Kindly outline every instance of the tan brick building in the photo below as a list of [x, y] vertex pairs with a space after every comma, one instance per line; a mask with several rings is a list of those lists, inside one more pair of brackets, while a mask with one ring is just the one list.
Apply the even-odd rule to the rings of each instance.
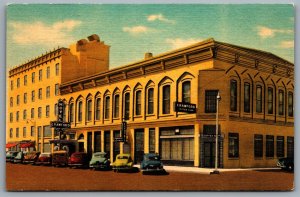
[[[294, 80], [294, 65], [287, 61], [270, 53], [253, 49], [237, 46], [208, 39], [208, 40], [177, 50], [155, 56], [150, 53], [145, 54], [145, 59], [135, 63], [109, 70], [94, 71], [94, 75], [61, 82], [60, 89], [60, 96], [66, 104], [66, 120], [71, 121], [71, 129], [67, 130], [68, 138], [78, 142], [77, 150], [90, 153], [104, 151], [110, 154], [111, 160], [120, 152], [130, 152], [137, 163], [144, 153], [151, 152], [158, 152], [166, 164], [199, 166], [204, 167], [214, 167], [216, 111], [216, 98], [218, 91], [221, 97], [219, 104], [219, 166], [224, 168], [243, 167], [266, 167], [275, 166], [277, 158], [293, 155], [294, 133], [293, 102]], [[114, 138], [120, 136], [121, 123], [124, 119], [127, 123], [126, 142], [114, 142]], [[177, 112], [175, 102], [196, 107], [196, 113]]]

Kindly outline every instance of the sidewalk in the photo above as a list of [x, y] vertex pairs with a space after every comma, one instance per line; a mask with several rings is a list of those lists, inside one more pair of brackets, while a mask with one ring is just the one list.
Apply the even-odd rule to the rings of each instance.
[[[181, 172], [192, 173], [209, 174], [214, 171], [214, 168], [207, 168], [191, 167], [173, 166], [164, 166], [164, 169], [168, 172]], [[277, 167], [273, 168], [242, 168], [226, 169], [220, 168], [218, 169], [220, 173], [224, 172], [241, 171], [261, 170], [280, 170], [280, 168], [276, 168]], [[140, 168], [140, 165], [134, 165], [134, 167]]]

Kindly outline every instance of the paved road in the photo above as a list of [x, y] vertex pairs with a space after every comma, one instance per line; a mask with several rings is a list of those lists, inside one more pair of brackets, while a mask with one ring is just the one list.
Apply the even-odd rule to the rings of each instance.
[[223, 172], [219, 175], [212, 175], [195, 173], [175, 172], [170, 172], [164, 175], [144, 175], [140, 172], [126, 173], [115, 173], [112, 171], [95, 171], [84, 169], [54, 168], [54, 167], [25, 165], [6, 163], [6, 186], [8, 191], [84, 191], [97, 191], [128, 190], [146, 190], [157, 191], [176, 190], [193, 191], [198, 190], [202, 191], [219, 190], [233, 191], [234, 190], [291, 190], [293, 187], [294, 173], [290, 173], [279, 170], [251, 171], [235, 171]]

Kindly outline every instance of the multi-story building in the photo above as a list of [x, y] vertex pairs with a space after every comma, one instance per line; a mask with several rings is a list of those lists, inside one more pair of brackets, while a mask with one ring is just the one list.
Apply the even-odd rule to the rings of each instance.
[[13, 149], [28, 148], [32, 147], [43, 152], [51, 152], [51, 147], [49, 140], [54, 138], [54, 133], [52, 128], [50, 128], [50, 121], [57, 120], [57, 102], [59, 98], [59, 87], [62, 82], [90, 75], [96, 72], [100, 72], [108, 70], [109, 58], [109, 47], [99, 40], [98, 35], [92, 35], [88, 37], [89, 41], [83, 39], [72, 45], [68, 48], [59, 48], [49, 52], [31, 60], [24, 64], [15, 67], [9, 70], [8, 76], [7, 99], [7, 131], [6, 139], [7, 143], [6, 147]]
[[[67, 129], [68, 139], [79, 142], [77, 148], [90, 154], [99, 151], [105, 151], [110, 155], [111, 161], [120, 152], [130, 152], [137, 163], [141, 160], [143, 154], [149, 152], [158, 152], [165, 164], [186, 165], [205, 167], [214, 167], [215, 153], [217, 94], [221, 96], [218, 107], [218, 161], [219, 167], [229, 168], [238, 167], [260, 167], [275, 166], [277, 158], [294, 155], [294, 121], [293, 114], [294, 68], [293, 64], [273, 54], [258, 50], [237, 46], [209, 39], [193, 45], [156, 56], [146, 52], [144, 60], [110, 70], [95, 71], [93, 75], [70, 79], [60, 83], [60, 97], [66, 104], [66, 120], [71, 122], [71, 129]], [[126, 142], [118, 142], [114, 139], [121, 136], [121, 123], [127, 121]], [[49, 125], [49, 119], [44, 123]], [[190, 113], [184, 112], [187, 109]]]

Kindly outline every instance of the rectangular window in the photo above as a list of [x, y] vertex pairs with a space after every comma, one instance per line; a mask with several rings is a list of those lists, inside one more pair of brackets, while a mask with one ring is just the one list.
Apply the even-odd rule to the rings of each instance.
[[266, 157], [274, 157], [274, 136], [272, 135], [266, 135]]
[[269, 87], [268, 90], [268, 114], [273, 114], [273, 88]]
[[55, 84], [55, 94], [56, 96], [59, 95], [59, 84]]
[[18, 123], [19, 119], [19, 111], [17, 111], [16, 114], [16, 120]]
[[283, 90], [279, 90], [279, 96], [278, 94], [279, 99], [278, 104], [278, 114], [280, 115], [284, 115], [284, 94]]
[[82, 120], [82, 101], [79, 101], [78, 104], [78, 122], [81, 122]]
[[284, 136], [277, 136], [276, 141], [277, 152], [276, 150], [277, 153], [277, 157], [284, 157]]
[[205, 113], [216, 113], [216, 105], [218, 90], [206, 90], [205, 93]]
[[10, 97], [10, 107], [13, 107], [13, 97]]
[[109, 119], [110, 109], [110, 98], [111, 97], [107, 96], [105, 98], [105, 117], [104, 115], [105, 119]]
[[27, 118], [27, 110], [23, 110], [23, 120], [26, 120]]
[[162, 92], [163, 90], [162, 94], [163, 98], [162, 107], [163, 110], [162, 111], [163, 114], [170, 114], [170, 103], [171, 105], [170, 100], [170, 85], [165, 85], [164, 87], [163, 85]]
[[17, 95], [17, 101], [16, 102], [18, 106], [20, 103], [20, 95]]
[[41, 138], [42, 131], [42, 127], [40, 126], [38, 126], [38, 137]]
[[100, 131], [96, 131], [95, 133], [94, 131], [94, 152], [101, 152], [101, 133]]
[[34, 89], [31, 93], [31, 101], [34, 102], [35, 100], [35, 93]]
[[74, 103], [71, 103], [69, 109], [69, 118], [71, 123], [75, 122], [74, 121]]
[[57, 102], [54, 106], [54, 115], [57, 116], [58, 112], [58, 106]]
[[10, 138], [13, 138], [13, 130], [14, 129], [10, 128], [10, 135], [9, 133]]
[[259, 158], [257, 157], [262, 157], [263, 155], [263, 135], [261, 135], [255, 134], [254, 137], [254, 157]]
[[244, 83], [244, 112], [249, 113], [250, 113], [250, 100], [251, 102], [250, 95], [250, 84], [248, 83]]
[[155, 153], [155, 129], [153, 128], [149, 128], [149, 153]]
[[46, 72], [46, 78], [49, 79], [50, 77], [50, 67], [47, 67]]
[[10, 81], [10, 89], [13, 90], [13, 81], [14, 80]]
[[229, 140], [228, 143], [229, 143], [228, 146], [228, 157], [231, 158], [238, 158], [239, 156], [239, 134], [237, 133], [229, 133], [228, 140]]
[[125, 120], [129, 120], [130, 112], [130, 93], [125, 93], [125, 105], [124, 114], [125, 112], [124, 116]]
[[262, 111], [262, 87], [259, 85], [257, 85], [256, 88], [256, 111], [257, 113], [261, 113]]
[[19, 138], [19, 128], [16, 128], [16, 138]]
[[88, 100], [87, 103], [87, 121], [91, 121], [92, 119], [92, 100]]
[[20, 86], [20, 78], [17, 78], [17, 88], [21, 87]]
[[47, 86], [46, 89], [46, 98], [49, 98], [50, 96], [50, 86]]
[[24, 93], [24, 104], [28, 103], [27, 102], [27, 93]]
[[42, 70], [39, 70], [39, 81], [43, 80], [42, 79]]
[[289, 117], [293, 117], [293, 94], [294, 93], [290, 92], [288, 94], [288, 115]]
[[148, 91], [148, 100], [147, 113], [149, 114], [153, 114], [154, 112], [154, 88], [149, 88]]
[[51, 137], [52, 136], [52, 132], [50, 126], [43, 126], [43, 131], [44, 137]]
[[40, 106], [38, 109], [38, 118], [41, 118], [42, 116], [42, 108]]
[[32, 80], [31, 79], [32, 83], [35, 83], [35, 72], [33, 72], [31, 76], [31, 78]]
[[31, 129], [30, 136], [33, 137], [35, 136], [35, 126], [31, 126]]
[[34, 119], [34, 108], [31, 108], [31, 119]]
[[13, 113], [11, 111], [10, 116], [10, 122], [13, 122]]
[[233, 111], [237, 111], [237, 81], [235, 80], [231, 80], [230, 83], [230, 110]]
[[42, 99], [42, 89], [41, 87], [38, 91], [38, 99]]
[[26, 138], [26, 127], [23, 127], [23, 137]]
[[120, 96], [119, 95], [115, 95], [114, 100], [114, 118], [118, 118], [119, 116], [119, 102], [120, 102], [119, 98]]
[[141, 96], [141, 90], [137, 90], [139, 91], [136, 91], [136, 96], [135, 111], [136, 116], [137, 115], [141, 115], [141, 103], [142, 105]]
[[48, 104], [46, 107], [46, 117], [49, 117], [50, 111], [50, 106]]
[[100, 106], [101, 102], [101, 99], [100, 98], [96, 98], [96, 107], [95, 118], [96, 120], [100, 120], [100, 110], [101, 104]]
[[191, 83], [190, 81], [186, 81], [182, 83], [182, 102], [186, 103], [190, 103], [191, 101]]
[[287, 157], [292, 158], [290, 157], [294, 157], [294, 137], [288, 136], [287, 139]]
[[27, 86], [27, 75], [25, 75], [24, 78], [24, 86]]
[[59, 74], [59, 64], [58, 62], [55, 66], [55, 71], [57, 77]]

